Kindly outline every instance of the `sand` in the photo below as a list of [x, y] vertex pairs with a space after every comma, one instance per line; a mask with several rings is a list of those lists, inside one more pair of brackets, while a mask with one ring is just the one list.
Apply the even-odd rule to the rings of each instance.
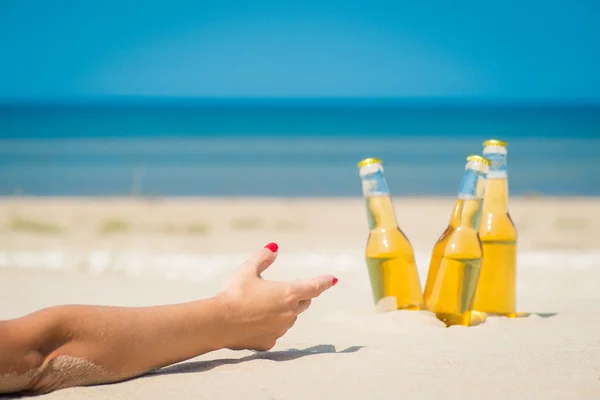
[[[332, 272], [340, 279], [337, 286], [321, 296], [269, 353], [218, 351], [163, 369], [143, 377], [116, 384], [66, 389], [39, 397], [45, 399], [197, 398], [292, 399], [320, 398], [503, 399], [600, 399], [600, 199], [550, 198], [516, 198], [511, 201], [511, 213], [519, 231], [518, 310], [535, 313], [522, 319], [490, 318], [481, 326], [446, 328], [428, 312], [400, 311], [375, 315], [366, 272], [362, 258], [367, 228], [362, 199], [197, 199], [175, 200], [153, 199], [36, 199], [10, 198], [0, 202], [0, 319], [15, 317], [46, 306], [69, 303], [127, 305], [151, 305], [187, 301], [212, 295], [240, 260], [272, 240], [280, 243], [280, 259], [264, 274], [266, 279], [292, 279]], [[447, 223], [454, 199], [396, 198], [395, 203], [400, 225], [414, 246], [422, 282], [425, 278], [430, 249]]]

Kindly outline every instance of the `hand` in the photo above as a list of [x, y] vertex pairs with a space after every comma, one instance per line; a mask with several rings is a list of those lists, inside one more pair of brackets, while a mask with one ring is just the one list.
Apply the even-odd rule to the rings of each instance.
[[278, 338], [284, 335], [295, 323], [298, 315], [305, 311], [311, 303], [311, 299], [317, 297], [323, 292], [337, 283], [337, 279], [331, 275], [326, 275], [311, 279], [292, 282], [277, 282], [264, 280], [260, 275], [276, 260], [278, 247], [275, 243], [270, 243], [243, 263], [216, 297], [222, 301], [225, 309], [225, 317], [230, 327], [228, 336], [224, 347], [235, 350], [248, 349], [263, 351], [270, 350], [275, 344]]

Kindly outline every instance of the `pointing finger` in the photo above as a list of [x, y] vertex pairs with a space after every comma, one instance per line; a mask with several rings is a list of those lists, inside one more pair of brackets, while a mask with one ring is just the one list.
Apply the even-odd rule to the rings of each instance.
[[330, 288], [335, 285], [338, 281], [338, 279], [331, 275], [322, 276], [310, 279], [293, 282], [291, 284], [299, 299], [302, 300], [306, 300], [311, 299], [317, 297], [326, 290]]

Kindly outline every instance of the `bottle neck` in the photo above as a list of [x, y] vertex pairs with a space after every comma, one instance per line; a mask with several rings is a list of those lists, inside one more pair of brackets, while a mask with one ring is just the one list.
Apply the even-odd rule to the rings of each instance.
[[377, 197], [371, 197], [366, 199], [367, 210], [369, 227], [371, 230], [376, 229], [384, 229], [382, 228], [395, 229], [397, 226], [397, 222], [392, 202], [390, 196], [381, 196]]
[[498, 212], [508, 212], [508, 200], [509, 196], [508, 181], [506, 178], [489, 178], [486, 180], [485, 201], [484, 205], [486, 209], [492, 209]]
[[381, 167], [363, 171], [360, 174], [362, 182], [363, 195], [366, 199], [368, 216], [368, 221], [370, 229], [383, 228], [393, 228], [397, 227], [397, 222], [391, 198], [386, 180]]
[[452, 211], [449, 224], [450, 226], [455, 228], [460, 225], [461, 217], [461, 208], [460, 203], [461, 202], [457, 201]]
[[458, 199], [463, 200], [483, 199], [485, 191], [486, 172], [472, 168], [467, 167], [463, 176], [459, 190], [458, 195]]
[[466, 168], [457, 198], [459, 206], [455, 208], [455, 213], [459, 214], [458, 219], [456, 222], [458, 226], [462, 226], [478, 230], [480, 222], [484, 195], [486, 174], [484, 171], [471, 168]]
[[490, 169], [490, 171], [487, 176], [485, 194], [485, 204], [486, 208], [493, 207], [495, 211], [508, 212], [508, 199], [509, 195], [507, 169], [507, 156], [505, 148], [491, 147], [493, 148], [484, 148], [484, 156], [492, 162]]

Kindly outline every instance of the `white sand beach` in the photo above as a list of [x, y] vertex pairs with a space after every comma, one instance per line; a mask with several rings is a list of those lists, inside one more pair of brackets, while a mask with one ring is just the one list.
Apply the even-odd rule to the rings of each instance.
[[[330, 273], [339, 278], [339, 284], [321, 296], [269, 353], [218, 351], [125, 382], [102, 386], [70, 388], [45, 395], [40, 399], [322, 399], [600, 399], [600, 198], [515, 198], [510, 201], [511, 214], [519, 232], [518, 265], [518, 309], [533, 315], [520, 319], [490, 318], [481, 326], [446, 328], [428, 312], [400, 311], [375, 315], [363, 254], [367, 231], [363, 199], [57, 199], [14, 198], [0, 199], [0, 320], [14, 317], [48, 306], [68, 303], [122, 305], [151, 305], [187, 301], [212, 295], [239, 262], [271, 240], [280, 244], [279, 260], [263, 275], [267, 279], [292, 279]], [[454, 198], [394, 198], [399, 225], [413, 244], [422, 282], [426, 277], [430, 249], [447, 224]]]

